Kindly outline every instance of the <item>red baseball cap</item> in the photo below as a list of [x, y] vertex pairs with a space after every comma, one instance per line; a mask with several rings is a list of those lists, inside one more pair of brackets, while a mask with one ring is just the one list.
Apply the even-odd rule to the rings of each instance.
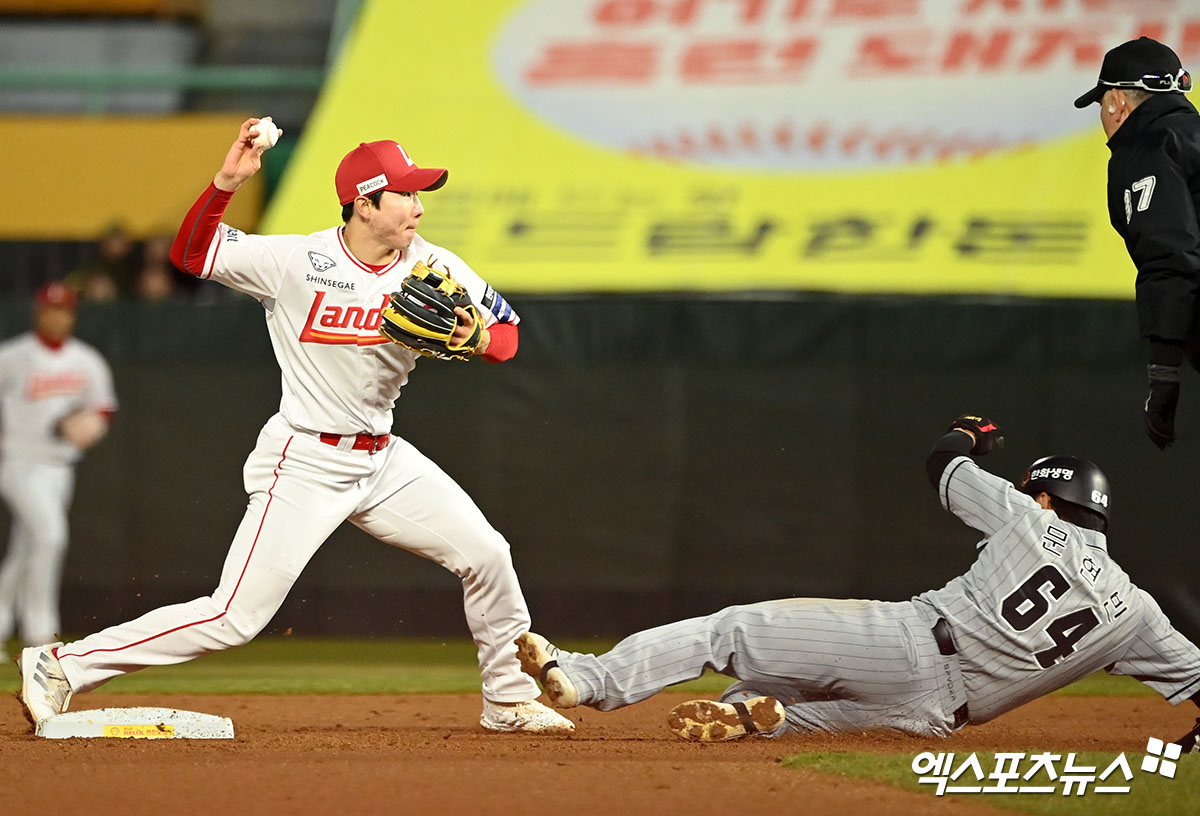
[[335, 184], [340, 203], [344, 205], [354, 201], [357, 197], [369, 195], [380, 190], [399, 192], [414, 192], [436, 190], [444, 185], [449, 175], [446, 169], [418, 168], [402, 147], [393, 140], [381, 140], [368, 143], [362, 143], [346, 155], [338, 166], [335, 176]]
[[77, 307], [77, 296], [74, 289], [60, 282], [51, 282], [40, 288], [35, 295], [35, 304], [40, 307], [56, 307], [74, 311]]

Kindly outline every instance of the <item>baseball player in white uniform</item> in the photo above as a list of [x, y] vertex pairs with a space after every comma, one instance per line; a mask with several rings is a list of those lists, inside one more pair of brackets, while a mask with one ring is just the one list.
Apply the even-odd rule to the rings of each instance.
[[670, 714], [667, 725], [682, 738], [716, 742], [756, 733], [775, 735], [791, 731], [861, 732], [876, 729], [924, 736], [947, 736], [966, 725], [982, 723], [1101, 669], [1138, 678], [1174, 704], [1190, 699], [1200, 705], [1200, 650], [1173, 628], [1152, 597], [1135, 586], [1108, 553], [1106, 537], [1111, 493], [1103, 472], [1086, 460], [1062, 456], [1037, 460], [1017, 486], [979, 468], [968, 454], [986, 454], [1003, 441], [996, 426], [981, 417], [962, 416], [928, 457], [927, 471], [944, 507], [984, 536], [973, 568], [941, 588], [902, 602], [859, 600], [789, 599], [728, 608], [709, 616], [673, 623], [630, 636], [604, 655], [561, 652], [537, 633], [524, 633], [517, 641], [523, 668], [541, 680], [551, 701], [561, 708], [580, 704], [607, 711], [643, 700], [668, 686], [696, 678], [708, 668], [738, 678], [717, 701], [698, 700], [680, 704]]
[[[72, 693], [88, 692], [112, 677], [153, 665], [173, 664], [249, 642], [270, 621], [308, 561], [332, 531], [346, 519], [382, 541], [432, 559], [462, 578], [467, 622], [475, 640], [483, 678], [482, 726], [491, 731], [568, 732], [573, 722], [536, 701], [538, 685], [520, 671], [513, 640], [529, 627], [529, 616], [505, 540], [453, 480], [405, 440], [391, 435], [393, 406], [419, 356], [379, 336], [381, 310], [417, 261], [431, 259], [466, 287], [487, 325], [478, 353], [494, 363], [511, 358], [516, 351], [518, 317], [507, 303], [456, 255], [421, 238], [416, 231], [424, 211], [418, 192], [438, 189], [447, 181], [445, 169], [419, 168], [395, 141], [363, 143], [345, 155], [334, 176], [344, 224], [312, 235], [258, 236], [219, 222], [234, 191], [260, 168], [259, 118], [245, 121], [219, 172], [186, 217], [171, 251], [175, 264], [191, 273], [259, 299], [283, 378], [280, 411], [268, 420], [243, 470], [249, 502], [213, 595], [152, 612], [67, 645], [25, 650], [20, 659], [25, 707], [32, 721], [64, 711]], [[458, 330], [469, 335], [475, 327], [470, 320]]]
[[107, 433], [109, 421], [117, 406], [110, 369], [101, 354], [92, 346], [72, 336], [77, 305], [75, 292], [57, 281], [44, 286], [35, 294], [33, 330], [0, 343], [0, 492], [11, 513], [11, 531], [4, 561], [0, 564], [0, 644], [18, 632], [25, 645], [41, 645], [55, 640], [60, 629], [59, 597], [62, 568], [68, 542], [68, 512], [74, 485], [74, 463]]

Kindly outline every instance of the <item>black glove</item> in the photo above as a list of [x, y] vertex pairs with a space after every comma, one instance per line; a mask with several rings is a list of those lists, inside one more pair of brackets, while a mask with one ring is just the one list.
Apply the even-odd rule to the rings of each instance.
[[[391, 294], [388, 305], [383, 308], [379, 333], [395, 343], [423, 355], [443, 359], [468, 360], [482, 343], [484, 321], [463, 285], [451, 277], [448, 271], [435, 271], [432, 257], [429, 262], [418, 261], [411, 272], [402, 282], [400, 290]], [[461, 308], [471, 316], [474, 327], [470, 336], [461, 342], [451, 340], [460, 320], [454, 308]]]
[[1146, 432], [1152, 442], [1162, 450], [1174, 443], [1176, 437], [1174, 427], [1177, 404], [1180, 390], [1178, 366], [1148, 364], [1147, 371], [1149, 386], [1149, 393], [1144, 407]]
[[999, 427], [986, 418], [978, 415], [961, 415], [952, 422], [948, 431], [959, 429], [970, 431], [974, 437], [975, 441], [970, 453], [974, 455], [985, 455], [995, 450], [1003, 449], [1004, 443], [1004, 438]]

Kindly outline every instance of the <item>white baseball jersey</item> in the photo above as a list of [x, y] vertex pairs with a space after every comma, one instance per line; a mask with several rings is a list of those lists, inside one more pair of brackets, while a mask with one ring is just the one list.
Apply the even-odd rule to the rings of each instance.
[[[458, 484], [407, 441], [390, 435], [393, 405], [418, 356], [378, 335], [382, 309], [418, 260], [430, 258], [465, 285], [488, 325], [519, 322], [512, 309], [457, 256], [418, 237], [393, 263], [378, 269], [363, 264], [348, 253], [341, 227], [306, 236], [250, 236], [215, 220], [227, 198], [210, 185], [181, 227], [172, 255], [189, 272], [253, 296], [261, 302], [283, 380], [281, 410], [267, 422], [242, 472], [249, 501], [213, 595], [164, 607], [59, 648], [56, 654], [75, 693], [90, 690], [116, 676], [148, 666], [173, 664], [250, 641], [272, 618], [311, 557], [337, 527], [347, 520], [382, 541], [431, 559], [462, 579], [467, 624], [477, 645], [485, 698], [494, 703], [518, 703], [536, 698], [537, 685], [519, 669], [514, 641], [531, 623], [507, 543]], [[342, 444], [363, 433], [384, 437], [387, 443], [369, 450]], [[331, 444], [324, 434], [340, 434], [339, 444]]]
[[1108, 556], [1105, 534], [1069, 524], [1003, 479], [981, 469], [968, 456], [954, 459], [943, 471], [938, 491], [943, 505], [971, 527], [986, 534], [972, 569], [940, 589], [921, 594], [913, 602], [930, 604], [950, 624], [967, 688], [971, 723], [983, 722], [1100, 669], [1136, 677], [1175, 704], [1200, 691], [1200, 650], [1173, 628], [1153, 598], [1132, 584], [1127, 574]]
[[3, 431], [0, 435], [0, 449], [5, 460], [67, 465], [77, 460], [81, 454], [74, 446], [56, 436], [55, 427], [63, 417], [80, 409], [114, 412], [117, 407], [111, 372], [105, 360], [94, 347], [76, 338], [69, 338], [57, 349], [49, 347], [31, 331], [0, 343], [0, 401]]
[[436, 259], [436, 265], [464, 285], [489, 326], [499, 321], [514, 324], [520, 320], [505, 301], [456, 255], [419, 237], [389, 265], [377, 271], [355, 259], [345, 246], [342, 226], [309, 235], [262, 236], [245, 233], [221, 223], [207, 253], [201, 276], [257, 298], [266, 310], [269, 333], [282, 373], [281, 415], [292, 427], [312, 432], [345, 434], [390, 432], [393, 406], [419, 355], [387, 340], [378, 334], [383, 309], [418, 260]]

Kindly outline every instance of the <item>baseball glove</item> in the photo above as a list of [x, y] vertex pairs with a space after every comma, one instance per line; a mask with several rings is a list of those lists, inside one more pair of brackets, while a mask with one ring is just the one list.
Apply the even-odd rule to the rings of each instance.
[[974, 437], [975, 441], [970, 453], [974, 455], [984, 455], [1004, 447], [1004, 439], [1001, 429], [987, 418], [976, 415], [961, 415], [951, 423], [948, 432], [955, 429], [968, 430]]
[[[402, 283], [400, 290], [391, 294], [388, 306], [383, 309], [379, 333], [389, 340], [423, 355], [440, 359], [467, 360], [475, 353], [482, 341], [484, 322], [464, 287], [449, 275], [432, 269], [433, 260], [419, 261]], [[456, 307], [465, 310], [474, 320], [473, 332], [464, 341], [455, 341], [452, 337], [461, 320], [454, 311]]]

